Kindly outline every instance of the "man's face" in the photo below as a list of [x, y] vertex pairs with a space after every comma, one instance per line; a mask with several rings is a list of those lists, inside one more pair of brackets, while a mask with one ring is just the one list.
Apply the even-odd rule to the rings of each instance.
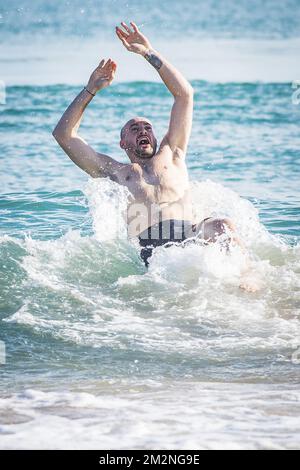
[[154, 134], [151, 122], [144, 118], [134, 118], [129, 121], [123, 128], [122, 132], [122, 136], [120, 145], [128, 154], [128, 151], [134, 153], [136, 157], [144, 159], [150, 158], [154, 156], [156, 152], [157, 145], [157, 141]]

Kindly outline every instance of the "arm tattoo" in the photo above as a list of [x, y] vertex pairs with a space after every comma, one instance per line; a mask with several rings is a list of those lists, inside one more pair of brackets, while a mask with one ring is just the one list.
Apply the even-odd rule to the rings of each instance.
[[152, 50], [148, 50], [145, 55], [145, 59], [157, 70], [158, 70], [162, 67], [163, 63], [160, 58], [156, 55], [155, 54]]

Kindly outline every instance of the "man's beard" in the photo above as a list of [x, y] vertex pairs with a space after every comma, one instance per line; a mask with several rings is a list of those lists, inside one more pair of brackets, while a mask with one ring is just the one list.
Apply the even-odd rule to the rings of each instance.
[[140, 149], [139, 147], [135, 149], [135, 153], [137, 157], [145, 159], [150, 158], [151, 158], [155, 155], [156, 151], [156, 144], [153, 148], [151, 145], [151, 151], [150, 149], [145, 151], [145, 150]]

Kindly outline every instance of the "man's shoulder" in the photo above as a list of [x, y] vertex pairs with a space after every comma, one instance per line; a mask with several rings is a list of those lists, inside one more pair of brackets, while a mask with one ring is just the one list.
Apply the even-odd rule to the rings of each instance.
[[107, 155], [96, 153], [99, 158], [99, 177], [109, 177], [111, 180], [121, 184], [123, 184], [123, 179], [125, 179], [127, 174], [131, 171], [131, 164], [119, 162], [119, 161]]
[[118, 170], [117, 174], [119, 183], [127, 186], [128, 182], [132, 181], [133, 177], [140, 171], [140, 168], [138, 164], [128, 163], [122, 163]]

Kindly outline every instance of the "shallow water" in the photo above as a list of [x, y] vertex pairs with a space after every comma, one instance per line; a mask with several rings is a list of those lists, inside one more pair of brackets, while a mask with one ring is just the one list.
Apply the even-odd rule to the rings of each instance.
[[[7, 100], [0, 113], [1, 137], [0, 262], [0, 338], [6, 345], [6, 364], [0, 366], [0, 448], [6, 448], [274, 448], [299, 448], [300, 279], [299, 106], [293, 104], [291, 83], [215, 83], [194, 79], [195, 99], [194, 125], [187, 158], [196, 210], [199, 219], [213, 214], [230, 216], [233, 220], [251, 255], [252, 268], [262, 288], [256, 295], [239, 290], [240, 276], [246, 261], [238, 248], [224, 254], [217, 246], [195, 245], [157, 249], [147, 272], [143, 266], [136, 244], [125, 239], [126, 229], [120, 213], [126, 202], [126, 191], [107, 180], [91, 180], [71, 163], [52, 139], [51, 132], [63, 111], [81, 87], [72, 85], [20, 85], [7, 87]], [[153, 120], [159, 141], [166, 131], [172, 101], [163, 85], [149, 81], [117, 83], [97, 97], [87, 111], [81, 133], [94, 147], [125, 162], [118, 144], [119, 130], [132, 115], [145, 115]], [[299, 25], [290, 15], [291, 9], [283, 9], [291, 26], [288, 34], [277, 19], [279, 4], [256, 32], [259, 39], [294, 39]], [[247, 14], [242, 10], [248, 28], [230, 26], [231, 39], [254, 37], [255, 9]], [[22, 20], [32, 34], [38, 34], [39, 23], [31, 24], [32, 16], [23, 14]], [[50, 20], [48, 33], [69, 37], [69, 25], [64, 32]], [[11, 19], [3, 23], [9, 36], [13, 30]], [[211, 37], [215, 36], [213, 25], [211, 18], [207, 26]], [[77, 26], [84, 39], [89, 34]], [[192, 26], [190, 16], [185, 23]]]

